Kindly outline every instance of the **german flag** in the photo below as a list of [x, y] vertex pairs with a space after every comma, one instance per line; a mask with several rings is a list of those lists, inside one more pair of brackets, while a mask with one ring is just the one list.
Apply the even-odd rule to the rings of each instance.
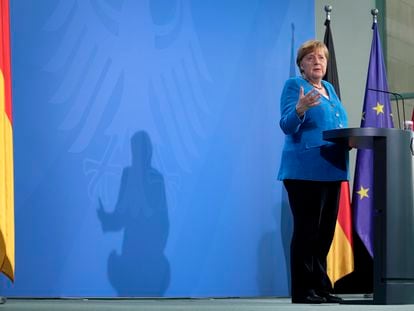
[[0, 272], [4, 273], [11, 281], [14, 281], [15, 255], [14, 224], [14, 188], [13, 165], [13, 139], [12, 116], [11, 76], [10, 37], [10, 29], [9, 0], [0, 0], [0, 98], [0, 192]]
[[[327, 273], [333, 285], [338, 280], [354, 271], [354, 255], [353, 248], [352, 225], [352, 221], [350, 197], [349, 182], [344, 180], [341, 185], [338, 214], [334, 237], [327, 258]], [[329, 50], [329, 56], [326, 73], [324, 79], [333, 85], [338, 96], [340, 99], [340, 91], [334, 47], [332, 34], [330, 26], [330, 17], [328, 13], [325, 23], [326, 28], [325, 29], [324, 42]], [[329, 9], [332, 10], [332, 7], [325, 7], [326, 13], [330, 12]]]

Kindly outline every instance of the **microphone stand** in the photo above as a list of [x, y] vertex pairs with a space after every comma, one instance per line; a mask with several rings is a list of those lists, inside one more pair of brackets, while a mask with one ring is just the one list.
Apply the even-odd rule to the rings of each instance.
[[403, 122], [404, 122], [405, 119], [406, 121], [405, 117], [406, 119], [405, 109], [405, 105], [404, 98], [401, 94], [397, 93], [394, 93], [399, 96], [402, 102], [403, 118], [404, 119]]
[[404, 117], [405, 119], [404, 99], [401, 94], [393, 92], [381, 90], [379, 89], [367, 88], [368, 90], [382, 93], [389, 94], [393, 95], [396, 101], [397, 110], [398, 124], [398, 128], [401, 129], [401, 123], [400, 116], [399, 103], [398, 98], [401, 98], [403, 105], [403, 111]]

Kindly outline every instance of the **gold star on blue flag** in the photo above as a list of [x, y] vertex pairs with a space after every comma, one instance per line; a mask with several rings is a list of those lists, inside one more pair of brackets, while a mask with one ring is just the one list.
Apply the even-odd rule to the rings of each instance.
[[369, 189], [368, 188], [364, 188], [361, 184], [360, 190], [356, 192], [360, 195], [360, 199], [361, 201], [364, 197], [369, 198], [368, 193]]
[[371, 109], [375, 110], [377, 115], [381, 114], [380, 113], [384, 114], [384, 105], [381, 105], [378, 101], [376, 105], [376, 106]]

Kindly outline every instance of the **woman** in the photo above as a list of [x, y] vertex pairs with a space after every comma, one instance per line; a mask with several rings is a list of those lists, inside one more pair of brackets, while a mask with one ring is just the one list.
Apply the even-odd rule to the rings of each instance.
[[306, 42], [299, 48], [296, 61], [301, 73], [301, 77], [290, 78], [285, 84], [281, 98], [281, 113], [280, 126], [285, 134], [285, 141], [278, 178], [282, 180], [287, 191], [293, 216], [294, 228], [291, 243], [291, 267], [292, 303], [308, 303], [339, 302], [343, 299], [331, 294], [332, 287], [326, 272], [326, 258], [333, 238], [336, 222], [341, 181], [348, 179], [348, 155], [347, 148], [323, 140], [322, 131], [347, 127], [347, 115], [332, 85], [322, 79], [325, 75], [328, 57], [328, 51], [323, 42], [311, 40]]

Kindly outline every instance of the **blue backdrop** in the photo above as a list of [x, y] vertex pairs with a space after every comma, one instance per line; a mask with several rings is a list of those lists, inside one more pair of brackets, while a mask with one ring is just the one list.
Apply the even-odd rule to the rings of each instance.
[[48, 297], [73, 296], [140, 296], [199, 297], [288, 295], [288, 272], [286, 248], [289, 241], [289, 213], [285, 210], [281, 184], [276, 178], [283, 136], [278, 126], [280, 89], [289, 75], [292, 29], [295, 24], [295, 51], [299, 43], [314, 36], [314, 1], [234, 0], [219, 1], [151, 0], [41, 0], [12, 0], [11, 11], [15, 168], [16, 254], [16, 282], [12, 284], [2, 277], [1, 295]]

